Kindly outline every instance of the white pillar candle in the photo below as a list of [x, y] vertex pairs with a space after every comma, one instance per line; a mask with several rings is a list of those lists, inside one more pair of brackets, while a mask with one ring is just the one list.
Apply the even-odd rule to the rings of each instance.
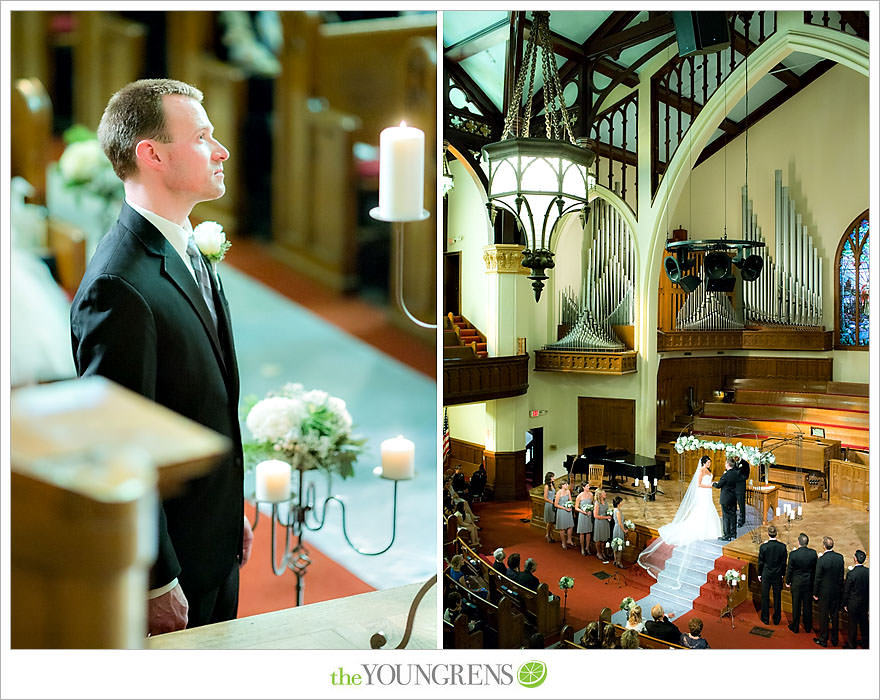
[[653, 480], [653, 485], [656, 487], [658, 483], [658, 479], [655, 477]]
[[408, 221], [423, 219], [424, 162], [425, 140], [423, 131], [401, 122], [401, 126], [385, 128], [380, 134], [379, 215], [383, 220]]
[[638, 486], [638, 482], [639, 484], [637, 477], [636, 479], [635, 477], [633, 486], [636, 487]]
[[291, 465], [279, 460], [267, 460], [256, 465], [256, 500], [277, 502], [286, 501], [290, 498], [291, 474]]
[[792, 520], [794, 519], [795, 515], [795, 513], [793, 509], [790, 509], [789, 512], [789, 519]]
[[723, 580], [723, 575], [721, 574], [719, 574], [718, 577], [719, 582]]
[[647, 476], [643, 476], [643, 481], [646, 487], [650, 486], [649, 485], [649, 480]]
[[414, 443], [401, 436], [385, 440], [381, 444], [382, 474], [385, 478], [397, 480], [411, 479], [414, 475]]
[[781, 516], [781, 508], [778, 506], [777, 505], [776, 511], [776, 515], [777, 517]]
[[798, 517], [802, 517], [803, 513], [803, 508], [800, 504], [797, 509], [797, 513]]

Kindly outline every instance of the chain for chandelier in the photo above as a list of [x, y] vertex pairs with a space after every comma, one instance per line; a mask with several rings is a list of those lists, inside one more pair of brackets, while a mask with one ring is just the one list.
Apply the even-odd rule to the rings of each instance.
[[[505, 119], [502, 140], [511, 135], [515, 137], [529, 138], [536, 70], [538, 63], [538, 49], [542, 51], [541, 64], [544, 77], [543, 90], [545, 110], [545, 131], [547, 139], [575, 143], [569, 115], [564, 103], [562, 87], [556, 63], [549, 23], [550, 11], [534, 11], [531, 32], [524, 52], [523, 61], [515, 86], [514, 96]], [[516, 132], [516, 121], [521, 106], [524, 91], [528, 95], [520, 124], [520, 132]], [[562, 124], [556, 114], [561, 114]]]

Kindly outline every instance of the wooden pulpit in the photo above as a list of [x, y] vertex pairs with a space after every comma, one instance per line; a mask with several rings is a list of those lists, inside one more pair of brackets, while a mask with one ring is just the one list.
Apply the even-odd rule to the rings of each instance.
[[11, 394], [11, 509], [11, 648], [143, 648], [146, 643], [146, 599], [149, 569], [156, 555], [157, 501], [160, 496], [172, 495], [186, 480], [208, 472], [230, 448], [228, 439], [104, 378], [93, 377], [15, 389]]

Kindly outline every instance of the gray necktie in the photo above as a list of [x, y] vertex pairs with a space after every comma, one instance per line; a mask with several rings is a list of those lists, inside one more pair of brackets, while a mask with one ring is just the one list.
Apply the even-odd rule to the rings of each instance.
[[190, 236], [187, 244], [187, 253], [190, 259], [195, 275], [196, 280], [214, 324], [215, 330], [217, 327], [217, 317], [214, 305], [213, 294], [210, 278], [210, 273], [202, 255], [197, 246], [193, 236]]

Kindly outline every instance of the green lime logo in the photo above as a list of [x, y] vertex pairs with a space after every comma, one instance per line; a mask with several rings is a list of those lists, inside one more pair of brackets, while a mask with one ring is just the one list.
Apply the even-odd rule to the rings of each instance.
[[547, 668], [544, 662], [535, 660], [526, 662], [519, 667], [517, 676], [519, 684], [526, 688], [535, 688], [541, 685], [545, 680], [547, 676]]

